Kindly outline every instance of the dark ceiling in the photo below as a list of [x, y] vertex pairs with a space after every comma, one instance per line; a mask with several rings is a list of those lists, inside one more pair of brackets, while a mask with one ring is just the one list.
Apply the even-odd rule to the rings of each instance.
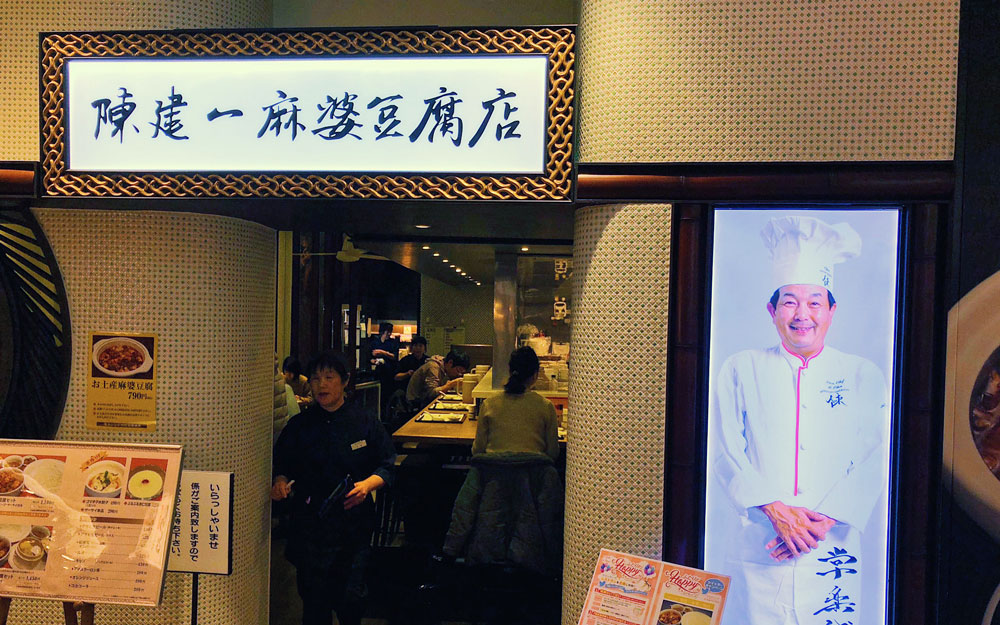
[[380, 241], [354, 239], [355, 246], [388, 258], [412, 270], [450, 285], [477, 288], [476, 281], [483, 287], [493, 284], [496, 252], [534, 256], [539, 255], [572, 255], [572, 245], [537, 245], [529, 242], [523, 245], [509, 244], [463, 243], [429, 241]]

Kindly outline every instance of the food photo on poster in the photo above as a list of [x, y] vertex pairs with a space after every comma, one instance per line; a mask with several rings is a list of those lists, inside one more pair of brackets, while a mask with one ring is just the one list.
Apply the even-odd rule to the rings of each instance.
[[712, 274], [706, 493], [705, 568], [733, 577], [724, 625], [762, 625], [794, 619], [802, 625], [850, 622], [854, 625], [882, 625], [886, 622], [889, 468], [897, 293], [899, 213], [894, 207], [856, 209], [732, 208], [715, 211]]

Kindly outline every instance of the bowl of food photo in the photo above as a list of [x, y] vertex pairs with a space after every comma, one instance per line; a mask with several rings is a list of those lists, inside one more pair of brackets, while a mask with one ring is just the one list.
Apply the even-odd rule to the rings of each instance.
[[24, 462], [24, 458], [20, 455], [10, 455], [3, 459], [2, 466], [5, 467], [22, 468]]
[[4, 467], [0, 469], [0, 496], [18, 496], [22, 491], [24, 484], [24, 475], [22, 470], [18, 468], [8, 467]]
[[114, 337], [97, 341], [94, 345], [92, 358], [94, 366], [103, 374], [115, 377], [126, 377], [147, 372], [152, 368], [153, 360], [146, 347], [140, 342], [134, 339], [126, 337]]
[[111, 460], [103, 460], [92, 465], [87, 469], [85, 487], [85, 491], [88, 496], [110, 498], [118, 497], [121, 493], [124, 482], [125, 468], [121, 463]]
[[133, 468], [127, 484], [127, 493], [130, 498], [141, 500], [154, 500], [162, 495], [165, 477], [165, 472], [161, 467], [153, 465], [144, 465]]
[[45, 547], [41, 540], [34, 537], [29, 536], [17, 543], [16, 550], [17, 557], [25, 563], [32, 564], [39, 562], [45, 556], [46, 552]]
[[0, 536], [0, 567], [7, 563], [9, 557], [12, 544], [8, 538]]

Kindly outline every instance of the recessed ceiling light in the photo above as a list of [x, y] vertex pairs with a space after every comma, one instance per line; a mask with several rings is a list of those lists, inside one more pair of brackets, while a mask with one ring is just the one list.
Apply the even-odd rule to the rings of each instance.
[[461, 272], [462, 277], [463, 276], [465, 276], [468, 274], [465, 272]]
[[523, 252], [527, 252], [528, 250], [528, 246], [526, 245], [521, 248], [522, 253]]
[[414, 227], [418, 229], [429, 229], [430, 227], [430, 225], [424, 224], [415, 224]]
[[421, 247], [423, 248], [421, 249], [425, 250], [429, 250], [430, 248], [430, 246], [429, 245], [425, 245]]
[[433, 254], [434, 257], [439, 257], [441, 253], [435, 252]]
[[481, 283], [477, 281], [475, 284], [478, 286], [481, 286]]
[[458, 274], [459, 273], [461, 272], [461, 268], [457, 267], [456, 266], [455, 270]]
[[443, 259], [442, 260], [443, 263], [447, 263], [450, 261], [446, 258], [445, 258]]
[[454, 264], [450, 264], [449, 266], [450, 268], [454, 268], [455, 266]]

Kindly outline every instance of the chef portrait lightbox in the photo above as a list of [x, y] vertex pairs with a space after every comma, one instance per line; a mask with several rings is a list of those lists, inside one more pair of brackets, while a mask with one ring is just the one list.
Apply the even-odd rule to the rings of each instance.
[[854, 209], [733, 209], [715, 210], [712, 271], [706, 494], [705, 569], [733, 576], [724, 625], [767, 625], [792, 621], [804, 625], [883, 625], [886, 621], [889, 478], [900, 215], [894, 207]]

